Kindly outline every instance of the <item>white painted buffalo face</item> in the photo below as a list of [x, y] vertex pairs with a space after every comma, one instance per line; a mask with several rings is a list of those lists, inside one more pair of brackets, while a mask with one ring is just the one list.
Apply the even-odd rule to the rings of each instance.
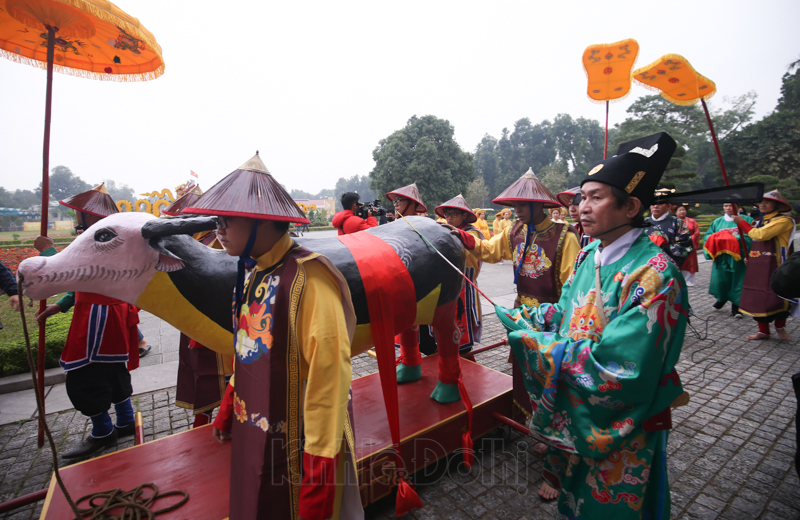
[[23, 260], [18, 269], [18, 276], [23, 282], [23, 293], [30, 298], [39, 300], [67, 291], [82, 291], [100, 294], [131, 303], [135, 303], [157, 270], [168, 271], [182, 268], [183, 264], [180, 260], [162, 255], [150, 247], [147, 240], [142, 237], [142, 228], [145, 223], [156, 218], [151, 214], [136, 212], [112, 214], [91, 226], [63, 251], [51, 257], [36, 257]]

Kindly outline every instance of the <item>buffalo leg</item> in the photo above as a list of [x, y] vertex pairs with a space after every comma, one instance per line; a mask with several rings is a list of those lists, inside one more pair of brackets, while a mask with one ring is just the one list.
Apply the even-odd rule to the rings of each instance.
[[394, 340], [400, 344], [401, 357], [396, 368], [398, 384], [416, 381], [421, 379], [421, 368], [422, 360], [419, 348], [419, 326], [415, 325], [397, 335]]
[[460, 398], [458, 387], [458, 381], [461, 375], [459, 351], [459, 346], [461, 335], [456, 324], [455, 313], [457, 300], [438, 307], [434, 314], [433, 326], [436, 342], [438, 346], [439, 366], [439, 381], [430, 397], [441, 403], [457, 402]]

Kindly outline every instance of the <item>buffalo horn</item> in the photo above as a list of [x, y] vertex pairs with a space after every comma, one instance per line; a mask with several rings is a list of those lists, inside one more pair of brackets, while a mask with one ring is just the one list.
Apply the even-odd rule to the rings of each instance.
[[199, 232], [213, 230], [217, 227], [217, 219], [213, 217], [200, 216], [202, 217], [185, 217], [163, 218], [154, 219], [145, 223], [142, 228], [142, 236], [146, 239], [174, 235], [192, 235]]

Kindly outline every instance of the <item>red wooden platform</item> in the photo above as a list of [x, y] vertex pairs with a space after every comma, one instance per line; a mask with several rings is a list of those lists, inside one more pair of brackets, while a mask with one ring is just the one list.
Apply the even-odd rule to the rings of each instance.
[[[210, 426], [204, 426], [60, 469], [62, 478], [74, 500], [91, 493], [119, 487], [127, 491], [143, 483], [153, 483], [163, 492], [179, 489], [189, 492], [189, 501], [176, 510], [159, 516], [163, 520], [190, 518], [220, 520], [229, 517], [230, 443], [221, 445], [212, 439]], [[444, 405], [431, 400], [430, 395], [438, 380], [438, 356], [423, 358], [421, 381], [398, 386], [403, 457], [410, 474], [461, 448], [461, 435], [467, 428], [467, 415], [461, 401]], [[355, 453], [362, 502], [367, 505], [390, 493], [395, 474], [395, 467], [391, 452], [391, 440], [379, 377], [377, 373], [353, 380], [354, 429], [356, 441]], [[474, 408], [473, 439], [477, 439], [500, 425], [491, 412], [498, 412], [507, 416], [512, 412], [511, 377], [463, 359], [461, 363], [464, 381]], [[73, 515], [53, 477], [40, 519], [71, 520]], [[178, 501], [180, 497], [170, 497], [156, 504], [157, 509]]]
[[[461, 449], [461, 437], [467, 426], [467, 413], [461, 401], [443, 405], [429, 398], [438, 380], [438, 355], [423, 357], [422, 380], [398, 386], [401, 444], [404, 461], [409, 474], [415, 472], [456, 451]], [[391, 492], [396, 469], [392, 455], [390, 432], [378, 374], [374, 373], [352, 381], [354, 414], [355, 452], [362, 503], [366, 506]], [[491, 412], [498, 412], [509, 417], [512, 407], [512, 377], [461, 358], [463, 379], [473, 406], [473, 439], [477, 439], [500, 425]]]
[[[154, 483], [161, 493], [173, 490], [183, 490], [189, 493], [189, 500], [182, 506], [174, 511], [158, 515], [158, 519], [196, 519], [221, 520], [228, 517], [229, 507], [230, 459], [230, 442], [222, 445], [213, 440], [210, 425], [180, 433], [63, 468], [59, 472], [73, 500], [89, 494], [119, 487], [126, 491], [144, 483]], [[40, 519], [52, 520], [73, 520], [74, 516], [53, 476]], [[154, 508], [159, 509], [179, 501], [183, 497], [168, 497], [155, 503]], [[85, 503], [78, 506], [88, 507]]]

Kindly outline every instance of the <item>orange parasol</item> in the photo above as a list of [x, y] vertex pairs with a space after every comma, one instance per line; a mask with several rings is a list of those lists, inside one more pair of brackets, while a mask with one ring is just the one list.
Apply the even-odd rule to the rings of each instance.
[[632, 78], [647, 89], [659, 91], [662, 97], [675, 104], [683, 106], [695, 105], [699, 100], [703, 107], [709, 127], [726, 186], [729, 185], [728, 179], [711, 118], [705, 101], [713, 96], [717, 92], [715, 83], [697, 72], [685, 58], [676, 54], [665, 54], [654, 62], [633, 72]]
[[588, 79], [587, 94], [589, 98], [597, 102], [606, 102], [606, 116], [604, 158], [607, 159], [608, 119], [609, 100], [623, 99], [629, 93], [631, 86], [630, 74], [638, 55], [639, 47], [638, 42], [633, 39], [627, 39], [615, 43], [590, 45], [584, 51], [582, 61]]
[[[131, 81], [154, 79], [164, 73], [164, 64], [160, 47], [151, 33], [144, 28], [136, 18], [131, 17], [107, 0], [0, 0], [0, 55], [8, 59], [47, 69], [47, 77], [43, 153], [42, 216], [40, 234], [47, 236], [47, 210], [49, 199], [49, 151], [53, 69], [63, 73], [104, 80]], [[40, 325], [39, 344], [39, 392], [44, 396], [44, 325]], [[40, 423], [38, 445], [43, 447], [44, 437]], [[46, 302], [41, 301], [40, 310], [44, 309]]]

